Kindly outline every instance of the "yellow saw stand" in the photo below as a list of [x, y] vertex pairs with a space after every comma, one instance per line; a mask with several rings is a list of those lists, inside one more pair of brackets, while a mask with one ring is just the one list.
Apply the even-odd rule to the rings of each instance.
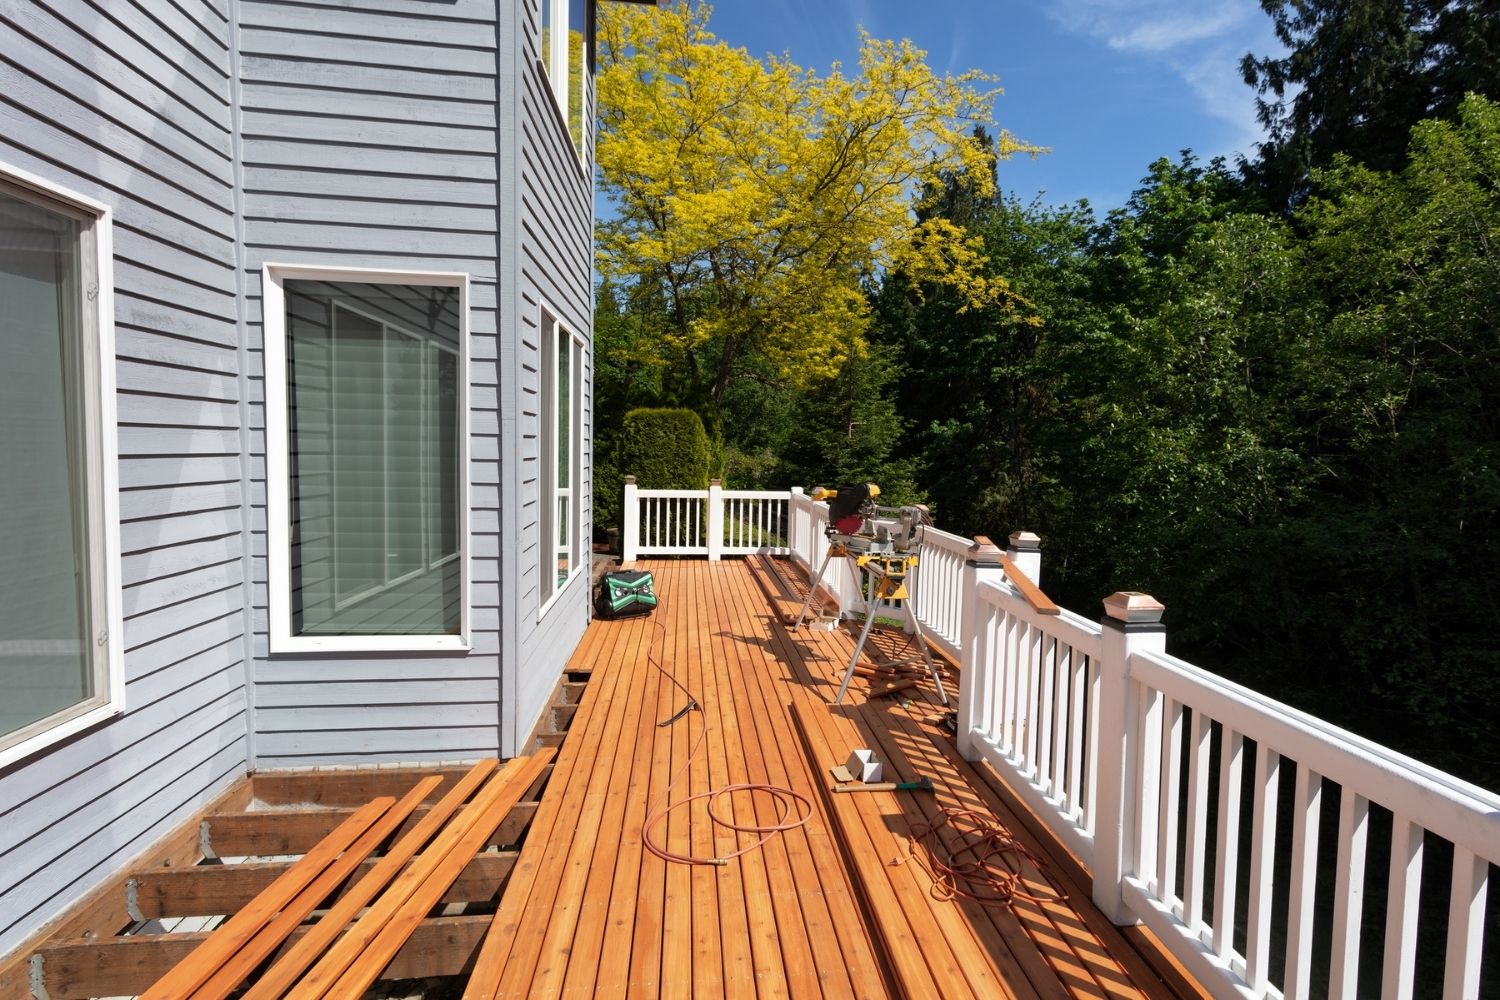
[[[857, 552], [846, 541], [834, 540], [815, 578], [811, 581], [808, 593], [794, 627], [799, 629], [831, 561], [840, 555], [848, 560], [857, 579], [862, 581], [861, 592], [864, 602], [864, 624], [833, 704], [841, 704], [876, 620], [878, 604], [887, 600], [901, 600], [904, 617], [937, 688], [944, 705], [949, 703], [940, 673], [933, 659], [920, 623], [910, 608], [914, 583], [909, 585], [910, 572], [918, 566], [919, 558], [915, 552]], [[899, 662], [904, 663], [916, 660], [913, 656]]]

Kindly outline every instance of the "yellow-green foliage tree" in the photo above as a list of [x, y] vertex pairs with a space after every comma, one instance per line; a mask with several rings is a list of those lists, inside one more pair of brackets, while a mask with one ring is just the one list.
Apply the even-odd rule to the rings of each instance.
[[[1006, 281], [987, 273], [980, 243], [948, 220], [923, 216], [920, 191], [940, 189], [939, 175], [960, 170], [989, 179], [988, 153], [965, 136], [973, 125], [989, 122], [995, 90], [984, 73], [938, 76], [912, 44], [863, 37], [858, 71], [847, 75], [837, 64], [822, 77], [781, 57], [756, 58], [719, 40], [708, 30], [709, 6], [680, 0], [662, 8], [601, 4], [597, 162], [617, 214], [598, 228], [598, 268], [620, 284], [650, 287], [663, 304], [661, 329], [653, 340], [659, 365], [682, 372], [705, 402], [717, 404], [739, 365], [750, 360], [799, 388], [833, 376], [849, 355], [861, 353], [868, 316], [862, 282], [889, 269], [945, 284], [971, 307], [1014, 302]], [[999, 154], [1039, 151], [1001, 130]]]

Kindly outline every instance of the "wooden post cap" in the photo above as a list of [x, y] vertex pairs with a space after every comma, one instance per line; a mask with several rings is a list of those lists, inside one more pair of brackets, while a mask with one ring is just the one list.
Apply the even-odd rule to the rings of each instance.
[[986, 535], [974, 536], [973, 542], [968, 550], [968, 559], [983, 561], [997, 561], [1002, 553], [991, 541]]
[[710, 487], [721, 487], [723, 482], [718, 478], [712, 478], [710, 481]]
[[1029, 531], [1019, 530], [1011, 533], [1008, 537], [1008, 544], [1010, 549], [1018, 551], [1034, 551], [1040, 549], [1041, 540], [1038, 535]]
[[626, 475], [625, 478], [625, 485], [635, 485], [637, 479], [632, 475]]
[[1116, 592], [1103, 599], [1103, 604], [1106, 615], [1114, 620], [1129, 624], [1160, 622], [1166, 607], [1149, 594], [1137, 592]]

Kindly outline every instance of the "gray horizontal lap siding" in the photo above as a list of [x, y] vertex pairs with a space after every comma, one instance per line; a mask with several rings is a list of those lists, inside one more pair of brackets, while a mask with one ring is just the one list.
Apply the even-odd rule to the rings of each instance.
[[236, 331], [229, 30], [222, 4], [32, 0], [0, 5], [0, 159], [111, 206], [114, 212], [117, 404], [127, 713], [0, 772], [0, 955], [186, 818], [246, 770], [245, 640], [242, 589], [247, 568], [242, 530], [241, 367]]
[[[251, 553], [256, 766], [462, 758], [495, 754], [500, 746], [499, 423], [497, 408], [496, 289], [500, 218], [496, 204], [497, 155], [504, 157], [497, 133], [497, 26], [493, 3], [468, 0], [438, 5], [411, 0], [287, 4], [240, 0], [242, 143], [249, 334], [252, 353]], [[270, 655], [267, 637], [267, 574], [260, 268], [266, 262], [470, 273], [469, 344], [471, 652], [462, 654], [348, 654], [317, 657]]]
[[[515, 696], [511, 715], [516, 741], [524, 738], [532, 729], [585, 627], [589, 594], [588, 569], [572, 580], [539, 621], [540, 597], [540, 345], [539, 310], [545, 304], [566, 325], [585, 338], [583, 486], [585, 499], [591, 495], [592, 289], [592, 181], [578, 157], [538, 59], [537, 4], [523, 4], [525, 30], [521, 35], [518, 101], [520, 157], [516, 182], [519, 217], [518, 244], [518, 322], [512, 343], [516, 433], [515, 571], [516, 575]], [[591, 533], [589, 504], [585, 502], [578, 536], [584, 541], [585, 565]]]

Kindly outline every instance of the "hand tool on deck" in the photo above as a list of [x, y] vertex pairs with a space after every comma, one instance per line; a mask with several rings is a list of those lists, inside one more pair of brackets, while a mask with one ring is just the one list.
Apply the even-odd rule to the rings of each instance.
[[891, 782], [873, 781], [869, 782], [858, 780], [848, 765], [837, 765], [829, 769], [836, 782], [832, 790], [836, 792], [845, 793], [869, 791], [934, 791], [934, 786], [931, 780], [925, 777], [912, 781], [904, 781]]

